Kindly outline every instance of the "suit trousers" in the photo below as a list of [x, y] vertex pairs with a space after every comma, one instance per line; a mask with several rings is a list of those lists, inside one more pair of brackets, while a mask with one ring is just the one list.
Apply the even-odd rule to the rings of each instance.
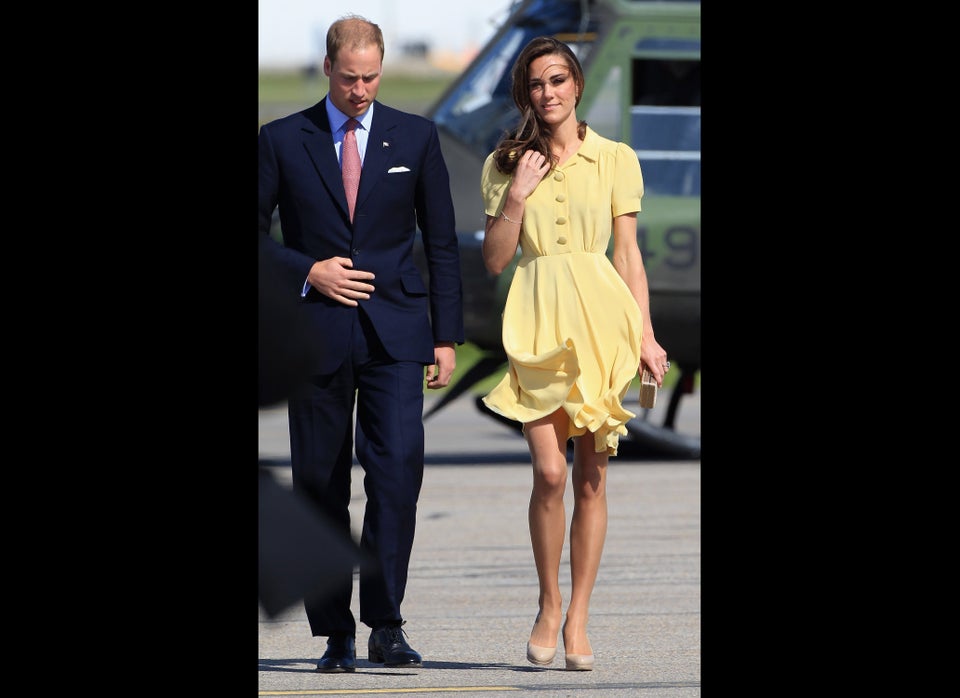
[[[424, 435], [423, 418], [424, 364], [396, 361], [386, 353], [362, 307], [354, 309], [350, 353], [335, 373], [315, 376], [288, 400], [293, 487], [317, 506], [343, 536], [352, 536], [350, 513], [354, 410], [356, 457], [364, 473], [363, 484], [366, 500], [360, 539], [359, 600], [361, 622], [372, 628], [403, 620], [401, 613], [415, 531], [417, 507], [424, 472]], [[356, 633], [356, 621], [350, 607], [353, 593], [353, 573], [331, 569], [340, 578], [324, 596], [305, 596], [304, 605], [313, 637]], [[318, 548], [314, 554], [322, 558], [328, 552]]]

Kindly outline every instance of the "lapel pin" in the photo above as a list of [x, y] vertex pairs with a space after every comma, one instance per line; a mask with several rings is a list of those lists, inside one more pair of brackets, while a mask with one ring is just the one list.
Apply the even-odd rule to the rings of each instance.
[[389, 142], [385, 141], [382, 142], [382, 147], [389, 147]]

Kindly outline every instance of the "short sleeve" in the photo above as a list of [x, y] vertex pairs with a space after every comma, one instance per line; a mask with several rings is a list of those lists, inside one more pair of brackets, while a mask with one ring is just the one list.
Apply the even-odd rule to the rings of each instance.
[[500, 172], [496, 167], [492, 152], [486, 159], [482, 168], [481, 181], [481, 192], [484, 204], [485, 214], [495, 217], [499, 215], [511, 180], [511, 176]]
[[640, 164], [636, 152], [627, 144], [618, 141], [616, 152], [615, 167], [616, 175], [614, 179], [611, 205], [613, 217], [640, 211], [644, 188]]

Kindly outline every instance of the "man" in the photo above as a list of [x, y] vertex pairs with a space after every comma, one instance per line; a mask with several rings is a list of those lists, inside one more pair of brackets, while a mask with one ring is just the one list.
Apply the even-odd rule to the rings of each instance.
[[[273, 210], [278, 207], [283, 240], [264, 247], [300, 280], [285, 290], [300, 295], [303, 321], [322, 338], [310, 380], [288, 400], [293, 484], [348, 534], [353, 447], [363, 472], [366, 503], [360, 539], [361, 553], [377, 564], [360, 563], [359, 588], [360, 621], [369, 627], [368, 660], [389, 667], [421, 667], [423, 658], [406, 642], [401, 611], [413, 541], [424, 456], [423, 390], [446, 387], [455, 368], [455, 345], [464, 341], [459, 254], [448, 175], [434, 122], [376, 102], [384, 50], [381, 28], [360, 16], [350, 15], [333, 22], [327, 33], [324, 72], [329, 79], [329, 93], [316, 106], [263, 125], [259, 133], [259, 233], [269, 237]], [[322, 672], [354, 672], [356, 621], [351, 609], [352, 574], [335, 572], [343, 577], [336, 594], [303, 599], [312, 635], [327, 637], [326, 649], [316, 668]], [[427, 259], [429, 292], [411, 254], [418, 225]], [[349, 173], [363, 165], [357, 186]]]

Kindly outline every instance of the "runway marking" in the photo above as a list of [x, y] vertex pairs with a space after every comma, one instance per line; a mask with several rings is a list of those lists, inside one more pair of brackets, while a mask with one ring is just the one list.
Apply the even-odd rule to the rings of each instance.
[[423, 693], [496, 691], [522, 690], [515, 686], [495, 686], [487, 687], [465, 686], [463, 687], [435, 688], [383, 689], [354, 689], [283, 691], [259, 691], [258, 696], [303, 696], [326, 695], [359, 694], [403, 693]]

